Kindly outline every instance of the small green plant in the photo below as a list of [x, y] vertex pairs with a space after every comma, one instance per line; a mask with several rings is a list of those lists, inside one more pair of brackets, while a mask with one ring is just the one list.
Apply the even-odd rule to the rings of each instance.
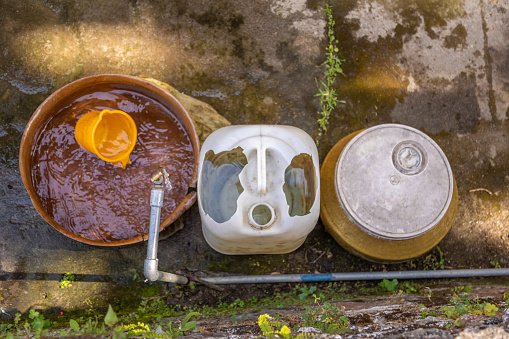
[[97, 336], [108, 336], [114, 339], [119, 339], [129, 337], [166, 338], [174, 338], [182, 336], [187, 332], [195, 331], [198, 322], [190, 321], [194, 317], [201, 314], [197, 312], [189, 312], [177, 327], [171, 320], [165, 325], [161, 323], [157, 323], [152, 325], [141, 322], [131, 323], [126, 325], [122, 323], [110, 305], [101, 325], [98, 319], [93, 320], [89, 318], [87, 323], [80, 326], [77, 320], [71, 319], [69, 322], [71, 332], [61, 332], [59, 336], [68, 336], [72, 334], [85, 334]]
[[124, 325], [124, 331], [127, 331], [127, 336], [128, 338], [135, 337], [150, 337], [149, 334], [151, 331], [150, 326], [140, 322], [139, 322], [135, 324]]
[[26, 322], [25, 324], [25, 328], [28, 332], [30, 328], [30, 325], [33, 330], [36, 337], [40, 337], [44, 336], [45, 332], [45, 330], [43, 329], [50, 327], [51, 324], [49, 320], [46, 320], [44, 316], [39, 313], [39, 312], [32, 309], [29, 312], [29, 318], [33, 320], [32, 321], [28, 327]]
[[244, 301], [238, 298], [233, 301], [233, 303], [229, 306], [234, 309], [240, 308], [243, 308], [245, 305]]
[[179, 328], [182, 332], [192, 331], [196, 328], [197, 322], [193, 321], [190, 321], [191, 318], [195, 316], [200, 315], [200, 313], [196, 312], [190, 312], [190, 313], [186, 315], [184, 319], [182, 321]]
[[245, 308], [246, 306], [246, 302], [238, 298], [237, 298], [230, 304], [222, 302], [219, 302], [218, 306], [215, 309], [217, 313], [229, 313], [236, 312]]
[[69, 273], [65, 273], [62, 277], [60, 281], [60, 288], [64, 288], [72, 286], [72, 283], [75, 282], [75, 277], [73, 274]]
[[440, 247], [436, 245], [436, 249], [438, 252], [438, 259], [435, 254], [431, 253], [426, 256], [423, 262], [423, 270], [432, 270], [443, 269], [445, 268], [444, 259], [444, 255]]
[[302, 325], [307, 327], [311, 326], [320, 329], [323, 333], [334, 334], [350, 332], [352, 331], [347, 327], [349, 324], [349, 319], [344, 314], [344, 309], [332, 304], [326, 302], [322, 305], [315, 301], [318, 305], [318, 307], [306, 307], [306, 311], [303, 317], [304, 321]]
[[490, 261], [490, 265], [494, 268], [501, 268], [500, 263], [497, 261]]
[[108, 310], [105, 316], [104, 321], [105, 324], [112, 329], [112, 332], [111, 337], [114, 339], [121, 339], [126, 337], [124, 333], [123, 334], [124, 327], [121, 325], [115, 326], [119, 321], [119, 320], [111, 305], [109, 305]]
[[505, 301], [506, 305], [506, 306], [504, 307], [509, 308], [509, 292], [505, 292], [503, 296], [503, 297]]
[[153, 299], [151, 300], [142, 300], [138, 308], [137, 313], [140, 315], [151, 317], [162, 317], [167, 316], [172, 314], [172, 309], [161, 299]]
[[293, 338], [290, 329], [282, 322], [276, 320], [271, 317], [267, 314], [261, 314], [258, 319], [258, 324], [264, 336], [268, 338], [272, 338], [276, 336], [276, 335], [280, 337], [288, 339]]
[[417, 291], [415, 287], [414, 289], [414, 287], [411, 283], [407, 282], [405, 282], [404, 287], [405, 291], [407, 294], [412, 293], [418, 292]]
[[300, 290], [299, 299], [302, 300], [306, 299], [309, 295], [311, 295], [316, 291], [317, 287], [316, 286], [312, 286], [308, 289], [305, 285], [304, 287], [301, 287]]
[[70, 319], [69, 323], [70, 327], [74, 332], [79, 333], [80, 333], [80, 329], [81, 330], [79, 325], [78, 322], [73, 319]]
[[14, 325], [10, 324], [0, 324], [0, 338], [13, 338], [13, 334], [11, 333], [9, 333], [15, 329]]
[[397, 279], [393, 279], [392, 281], [385, 279], [383, 279], [383, 281], [379, 283], [379, 286], [383, 289], [388, 292], [390, 292], [394, 291], [394, 290], [398, 284], [398, 280]]
[[419, 307], [419, 309], [423, 310], [421, 312], [421, 318], [424, 319], [427, 317], [428, 317], [429, 313], [426, 311], [422, 309], [426, 309], [426, 306], [422, 304], [420, 304]]
[[434, 306], [432, 309], [428, 309], [427, 307], [422, 304], [420, 304], [419, 307], [422, 311], [421, 312], [421, 318], [424, 319], [429, 316], [438, 317], [439, 315], [439, 314], [436, 310], [435, 312]]
[[326, 59], [322, 65], [326, 68], [323, 75], [326, 80], [317, 80], [317, 84], [318, 92], [315, 96], [319, 97], [320, 107], [320, 117], [318, 121], [319, 126], [318, 137], [322, 136], [323, 132], [327, 131], [328, 122], [330, 115], [337, 105], [339, 103], [345, 103], [345, 101], [338, 100], [336, 91], [333, 87], [334, 84], [338, 75], [343, 73], [341, 66], [344, 60], [339, 58], [338, 54], [339, 50], [337, 46], [338, 42], [335, 36], [334, 30], [335, 24], [331, 7], [328, 4], [325, 9], [325, 13], [327, 18], [327, 30], [328, 44], [326, 50]]
[[439, 253], [439, 261], [435, 263], [434, 262], [435, 269], [442, 269], [442, 271], [445, 267], [444, 262], [444, 258], [443, 253], [440, 247], [437, 245], [436, 247]]
[[473, 291], [471, 287], [467, 286], [463, 286], [461, 287], [455, 286], [453, 295], [452, 296], [449, 302], [451, 304], [455, 304], [463, 302], [463, 303], [470, 304], [470, 300], [467, 293], [471, 293]]
[[462, 326], [460, 325], [460, 321], [461, 320], [458, 319], [454, 320], [454, 321], [447, 324], [446, 324], [445, 328], [447, 329], [451, 329], [456, 328]]
[[420, 305], [422, 318], [426, 318], [428, 316], [439, 316], [453, 320], [455, 320], [454, 325], [452, 322], [450, 326], [458, 326], [459, 322], [455, 321], [463, 315], [468, 314], [479, 315], [484, 314], [487, 316], [494, 316], [499, 309], [496, 305], [486, 302], [481, 303], [479, 299], [470, 299], [467, 293], [472, 292], [472, 288], [467, 286], [465, 287], [455, 287], [454, 292], [449, 302], [450, 305], [440, 307], [437, 312], [433, 306], [431, 309], [427, 309], [424, 305]]
[[490, 303], [486, 303], [483, 308], [483, 311], [485, 315], [490, 316], [495, 316], [496, 312], [500, 309], [497, 306]]
[[192, 312], [187, 314], [178, 327], [174, 327], [173, 321], [169, 321], [166, 326], [159, 325], [151, 327], [149, 324], [139, 322], [135, 324], [124, 325], [124, 331], [127, 331], [127, 337], [136, 337], [159, 338], [174, 338], [183, 336], [187, 332], [194, 331], [196, 327], [197, 323], [194, 321], [190, 321], [191, 318], [200, 314], [196, 312]]
[[81, 331], [83, 333], [101, 336], [102, 335], [107, 335], [108, 333], [105, 326], [104, 322], [100, 323], [98, 317], [93, 318], [95, 319], [89, 318], [88, 319], [82, 327]]

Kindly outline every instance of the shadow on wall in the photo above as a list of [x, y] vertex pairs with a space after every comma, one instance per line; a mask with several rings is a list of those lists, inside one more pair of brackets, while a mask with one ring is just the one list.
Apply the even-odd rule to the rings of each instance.
[[[26, 280], [29, 281], [61, 281], [63, 276], [67, 272], [57, 273], [48, 273], [26, 272], [7, 272], [0, 269], [0, 281]], [[120, 276], [116, 275], [109, 275], [87, 274], [73, 274], [75, 278], [75, 281], [84, 282], [118, 282]]]

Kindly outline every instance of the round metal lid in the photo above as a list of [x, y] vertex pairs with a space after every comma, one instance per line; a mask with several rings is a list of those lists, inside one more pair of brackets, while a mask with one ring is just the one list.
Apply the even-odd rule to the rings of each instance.
[[353, 138], [344, 148], [336, 165], [335, 176], [335, 186], [338, 199], [349, 219], [365, 232], [375, 237], [390, 240], [405, 240], [424, 234], [438, 224], [446, 212], [452, 199], [453, 187], [453, 178], [450, 166], [443, 152], [433, 140], [418, 130], [404, 125], [386, 124], [367, 129]]

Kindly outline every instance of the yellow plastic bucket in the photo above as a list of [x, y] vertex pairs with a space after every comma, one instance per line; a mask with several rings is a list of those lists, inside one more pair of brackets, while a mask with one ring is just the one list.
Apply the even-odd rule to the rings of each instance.
[[129, 158], [130, 154], [134, 148], [137, 138], [137, 130], [136, 125], [132, 118], [125, 112], [118, 110], [111, 110], [105, 109], [101, 111], [94, 111], [84, 114], [78, 121], [75, 127], [75, 137], [80, 146], [89, 152], [96, 155], [101, 159], [123, 168], [130, 162]]

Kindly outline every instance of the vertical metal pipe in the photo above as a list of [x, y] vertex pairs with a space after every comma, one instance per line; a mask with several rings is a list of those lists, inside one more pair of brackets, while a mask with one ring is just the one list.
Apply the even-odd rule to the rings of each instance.
[[157, 259], [158, 241], [161, 209], [163, 205], [164, 193], [162, 188], [157, 187], [151, 190], [150, 204], [151, 208], [150, 217], [149, 233], [147, 253], [147, 259]]
[[147, 249], [147, 257], [144, 263], [144, 273], [146, 278], [151, 281], [161, 281], [179, 284], [187, 284], [189, 280], [185, 277], [165, 272], [158, 271], [158, 261], [157, 256], [159, 232], [161, 209], [163, 205], [164, 193], [162, 186], [156, 184], [156, 187], [151, 192], [150, 204], [151, 208], [150, 218], [149, 233]]

